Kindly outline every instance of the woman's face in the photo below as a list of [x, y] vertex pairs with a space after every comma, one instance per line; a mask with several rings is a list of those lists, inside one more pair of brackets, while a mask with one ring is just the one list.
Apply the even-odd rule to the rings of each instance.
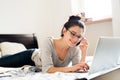
[[83, 29], [78, 26], [74, 26], [72, 27], [67, 30], [65, 30], [63, 34], [64, 34], [64, 38], [68, 46], [72, 47], [76, 46], [77, 43], [80, 42], [81, 38], [82, 40], [82, 36], [81, 36], [83, 32]]

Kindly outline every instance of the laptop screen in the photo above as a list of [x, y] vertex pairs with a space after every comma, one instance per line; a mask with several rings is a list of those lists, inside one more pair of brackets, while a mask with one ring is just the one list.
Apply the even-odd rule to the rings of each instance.
[[97, 44], [95, 52], [93, 56], [93, 60], [89, 71], [88, 74], [92, 74], [97, 72], [110, 69], [116, 66], [117, 66], [118, 61], [120, 53], [120, 37], [100, 37]]

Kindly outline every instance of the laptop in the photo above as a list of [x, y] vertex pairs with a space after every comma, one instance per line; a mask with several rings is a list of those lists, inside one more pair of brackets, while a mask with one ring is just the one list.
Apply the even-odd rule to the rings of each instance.
[[111, 69], [116, 67], [117, 65], [118, 67], [118, 63], [120, 63], [120, 62], [119, 62], [118, 62], [120, 54], [120, 37], [111, 37], [103, 36], [99, 38], [97, 43], [96, 48], [94, 53], [92, 62], [90, 66], [90, 68], [86, 76], [86, 78], [90, 78], [92, 76], [93, 78], [92, 74], [93, 75], [97, 73]]
[[119, 62], [118, 62], [120, 54], [120, 37], [100, 37], [97, 44], [95, 52], [93, 56], [93, 60], [91, 65], [90, 68], [89, 73], [88, 71], [89, 75], [92, 74], [96, 73], [97, 72], [107, 70], [113, 68], [117, 66]]

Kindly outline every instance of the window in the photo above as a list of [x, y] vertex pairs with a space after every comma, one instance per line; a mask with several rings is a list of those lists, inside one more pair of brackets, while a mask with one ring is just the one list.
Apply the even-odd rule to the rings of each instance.
[[92, 18], [94, 20], [102, 19], [105, 18], [112, 17], [112, 13], [111, 0], [71, 0], [72, 6], [72, 13], [79, 13], [80, 15], [81, 12], [85, 12], [85, 17], [88, 18]]
[[112, 13], [111, 0], [85, 0], [85, 9], [86, 17], [92, 17], [94, 19], [99, 19], [108, 17], [112, 17]]

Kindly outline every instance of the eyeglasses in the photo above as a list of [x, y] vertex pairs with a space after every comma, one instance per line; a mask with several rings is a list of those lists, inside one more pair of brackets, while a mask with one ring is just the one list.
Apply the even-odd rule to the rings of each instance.
[[68, 30], [73, 38], [77, 37], [78, 39], [82, 38], [82, 35], [77, 35], [75, 32]]

